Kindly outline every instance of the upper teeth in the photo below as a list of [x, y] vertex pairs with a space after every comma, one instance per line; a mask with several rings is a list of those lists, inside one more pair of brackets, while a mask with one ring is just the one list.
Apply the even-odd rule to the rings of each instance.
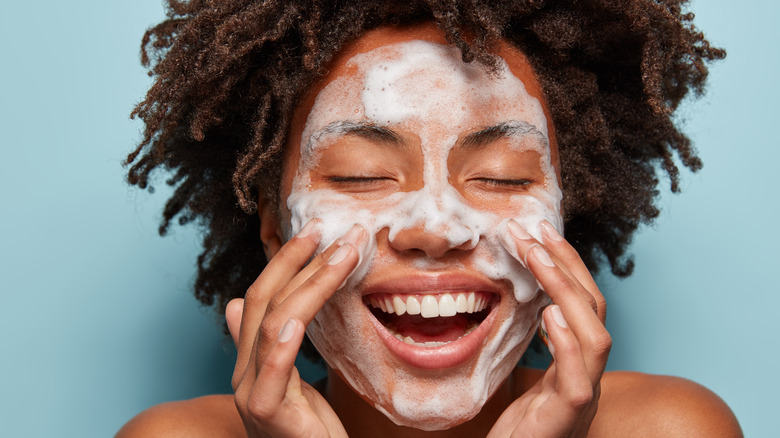
[[378, 308], [387, 313], [395, 313], [400, 316], [406, 313], [413, 315], [420, 315], [425, 318], [454, 316], [458, 313], [471, 313], [483, 311], [487, 306], [489, 298], [483, 294], [477, 294], [473, 292], [452, 294], [448, 293], [432, 295], [402, 295], [372, 294], [367, 297], [369, 303], [373, 308]]

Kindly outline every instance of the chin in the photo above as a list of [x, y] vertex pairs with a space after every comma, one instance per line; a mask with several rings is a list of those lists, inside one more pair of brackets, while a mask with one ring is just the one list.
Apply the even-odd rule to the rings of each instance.
[[[468, 421], [477, 415], [488, 400], [506, 380], [522, 356], [535, 333], [542, 307], [548, 302], [545, 294], [539, 290], [528, 302], [516, 302], [510, 290], [503, 289], [492, 282], [461, 275], [422, 275], [389, 280], [356, 290], [342, 289], [330, 299], [308, 327], [308, 335], [327, 363], [361, 396], [396, 424], [429, 431], [448, 429]], [[410, 299], [427, 300], [427, 309], [417, 309]], [[536, 289], [535, 281], [531, 278], [527, 286]], [[437, 302], [437, 307], [427, 297], [433, 297]], [[446, 316], [430, 316], [437, 311]]]

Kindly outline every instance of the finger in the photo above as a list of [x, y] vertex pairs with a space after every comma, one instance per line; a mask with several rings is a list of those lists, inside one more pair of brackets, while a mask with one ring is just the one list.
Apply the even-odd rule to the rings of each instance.
[[294, 291], [271, 313], [267, 314], [260, 326], [255, 344], [254, 358], [261, 364], [264, 357], [275, 336], [283, 323], [290, 318], [294, 318], [308, 325], [326, 302], [341, 286], [356, 266], [359, 260], [358, 251], [352, 243], [340, 242], [340, 246], [323, 266]]
[[583, 293], [580, 285], [572, 282], [558, 267], [543, 247], [537, 245], [528, 250], [527, 259], [529, 268], [534, 275], [554, 302], [559, 305], [560, 309], [582, 348], [582, 353], [592, 381], [598, 381], [604, 369], [611, 345], [611, 338], [597, 314], [593, 311], [589, 302], [584, 297], [588, 293]]
[[254, 418], [266, 424], [272, 425], [276, 416], [286, 396], [296, 357], [303, 337], [304, 327], [302, 323], [295, 319], [289, 319], [278, 334], [276, 341], [258, 371], [257, 379], [255, 380], [247, 408]]
[[[594, 412], [591, 406], [594, 395], [594, 386], [589, 377], [577, 339], [566, 322], [559, 307], [551, 304], [542, 314], [542, 323], [549, 335], [549, 344], [554, 360], [542, 379], [541, 392], [532, 399], [528, 406], [528, 413], [535, 417], [535, 422], [544, 425], [544, 436], [572, 436], [570, 433], [573, 427], [586, 416], [589, 424]], [[525, 436], [526, 428], [520, 429], [516, 428], [511, 436]]]
[[[541, 246], [543, 245], [533, 238], [520, 224], [513, 220], [508, 220], [506, 228], [506, 234], [502, 240], [503, 244], [508, 251], [528, 269], [528, 255], [530, 250], [536, 246]], [[597, 299], [582, 286], [575, 276], [567, 268], [563, 262], [553, 255], [549, 255], [556, 267], [573, 286], [573, 290], [580, 294], [584, 300], [588, 302], [594, 314], [599, 315]], [[536, 279], [540, 287], [546, 291], [545, 287]], [[579, 257], [575, 250], [574, 255]]]
[[549, 337], [549, 348], [556, 364], [555, 386], [556, 392], [563, 395], [565, 399], [573, 402], [576, 407], [580, 407], [592, 399], [593, 386], [583, 356], [579, 342], [569, 326], [559, 306], [551, 304], [543, 313], [543, 321]]
[[[577, 279], [566, 267], [565, 263], [556, 257], [550, 255], [520, 224], [510, 219], [507, 223], [508, 236], [503, 239], [505, 247], [510, 245], [509, 251], [513, 247], [516, 252], [515, 256], [527, 267], [554, 302], [561, 304], [567, 317], [574, 319], [573, 326], [575, 333], [588, 349], [587, 362], [593, 379], [599, 379], [604, 369], [611, 344], [611, 338], [604, 327], [603, 314], [599, 309], [596, 299]], [[570, 261], [573, 256], [579, 260], [579, 255], [561, 237], [559, 243], [569, 246], [570, 252], [563, 253]], [[548, 233], [547, 240], [551, 240]], [[592, 280], [588, 273], [587, 278]], [[573, 316], [567, 314], [572, 312]]]
[[303, 337], [304, 327], [301, 321], [290, 319], [281, 330], [274, 346], [254, 382], [251, 395], [247, 401], [247, 410], [257, 424], [270, 436], [301, 436], [303, 432], [308, 436], [328, 436], [323, 424], [312, 410], [302, 391], [300, 376], [293, 365]]
[[[251, 353], [258, 361], [262, 362], [264, 353], [278, 328], [280, 323], [290, 318], [296, 317], [307, 325], [313, 318], [328, 298], [345, 282], [348, 275], [354, 270], [356, 263], [352, 264], [354, 254], [360, 255], [358, 247], [364, 248], [368, 241], [368, 233], [362, 225], [355, 224], [348, 232], [320, 254], [285, 286], [273, 296], [271, 301], [268, 305], [264, 318], [255, 336], [255, 344]], [[302, 290], [292, 305], [288, 305], [279, 310], [280, 304], [285, 302], [292, 293]], [[310, 301], [310, 295], [305, 291], [312, 291], [312, 284], [316, 286], [314, 301]], [[341, 247], [346, 251], [353, 251], [348, 255], [344, 252], [337, 254]], [[345, 267], [336, 261], [349, 263]], [[317, 278], [311, 278], [316, 274]]]
[[316, 226], [319, 220], [313, 219], [304, 226], [300, 233], [284, 245], [279, 251], [269, 262], [255, 281], [249, 288], [245, 296], [237, 346], [237, 356], [233, 382], [235, 388], [238, 379], [242, 377], [251, 353], [256, 336], [256, 331], [265, 314], [268, 303], [271, 297], [297, 274], [312, 255], [319, 244], [320, 236]]
[[[506, 228], [504, 238], [500, 240], [505, 249], [523, 265], [523, 267], [528, 268], [527, 264], [526, 255], [527, 251], [531, 246], [541, 244], [521, 225], [513, 219], [509, 219], [506, 224]], [[565, 266], [561, 264], [561, 269], [573, 278], [575, 277], [567, 271]]]
[[364, 226], [355, 223], [342, 237], [332, 244], [324, 251], [312, 259], [312, 261], [297, 275], [290, 279], [286, 286], [272, 297], [268, 305], [268, 310], [273, 310], [282, 302], [295, 290], [306, 281], [323, 266], [327, 264], [331, 257], [343, 243], [351, 243], [357, 248], [362, 248], [367, 241], [368, 234]]
[[235, 298], [228, 303], [225, 310], [225, 315], [227, 326], [233, 340], [235, 346], [238, 348], [239, 342], [239, 336], [243, 309], [244, 299], [240, 298]]
[[[234, 388], [248, 371], [247, 366], [251, 357], [255, 357], [255, 362], [262, 362], [264, 353], [272, 342], [275, 334], [281, 327], [281, 323], [297, 314], [279, 313], [275, 311], [279, 303], [284, 301], [295, 290], [303, 283], [309, 280], [313, 274], [328, 266], [334, 255], [340, 247], [349, 244], [357, 244], [364, 248], [368, 240], [368, 234], [363, 226], [355, 225], [344, 235], [319, 255], [297, 274], [291, 277], [285, 285], [268, 287], [276, 287], [274, 293], [261, 309], [259, 305], [249, 322], [245, 319], [242, 324], [242, 334], [245, 330], [252, 335], [246, 336], [241, 336], [240, 343], [241, 347], [239, 351], [234, 372], [233, 382]], [[337, 285], [342, 283], [352, 270], [337, 270], [344, 276], [338, 278]], [[308, 324], [313, 316], [304, 315], [305, 317], [297, 316]], [[325, 301], [319, 301], [316, 312], [320, 308]], [[329, 292], [328, 298], [338, 287], [334, 287]], [[275, 315], [273, 319], [267, 320], [269, 315]], [[254, 379], [254, 372], [249, 373]], [[302, 233], [295, 238], [301, 237]]]
[[596, 311], [603, 323], [606, 318], [606, 301], [595, 282], [590, 272], [575, 249], [568, 243], [548, 221], [545, 220], [541, 222], [543, 243], [553, 257], [558, 259], [587, 291], [594, 297], [596, 306]]

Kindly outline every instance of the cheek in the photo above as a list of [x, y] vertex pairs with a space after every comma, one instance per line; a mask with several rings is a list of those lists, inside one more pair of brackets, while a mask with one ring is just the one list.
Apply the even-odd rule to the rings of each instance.
[[295, 191], [289, 196], [287, 203], [290, 213], [291, 234], [296, 234], [310, 220], [318, 217], [321, 221], [320, 230], [322, 234], [321, 245], [327, 246], [347, 232], [353, 224], [360, 223], [367, 227], [370, 231], [373, 227], [375, 213], [361, 205], [358, 201], [349, 196], [337, 193], [331, 190], [324, 189], [309, 191]]
[[517, 221], [524, 228], [537, 240], [541, 241], [541, 221], [546, 220], [560, 230], [562, 222], [559, 206], [559, 196], [543, 193], [535, 196], [525, 195], [514, 196], [510, 203], [512, 207], [499, 213], [485, 216], [486, 220], [490, 221], [485, 234], [481, 239], [473, 258], [474, 267], [490, 278], [498, 280], [506, 280], [511, 283], [515, 300], [520, 303], [526, 303], [535, 298], [541, 288], [536, 280], [521, 262], [514, 241], [509, 235], [507, 224], [510, 219]]

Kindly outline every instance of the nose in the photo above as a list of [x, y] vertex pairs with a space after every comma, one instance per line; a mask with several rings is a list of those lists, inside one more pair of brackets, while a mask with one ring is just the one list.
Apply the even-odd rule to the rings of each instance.
[[449, 252], [464, 251], [472, 249], [474, 246], [470, 239], [464, 241], [461, 239], [454, 241], [450, 240], [445, 234], [426, 230], [424, 226], [422, 225], [400, 230], [393, 238], [389, 239], [390, 247], [399, 252], [404, 253], [411, 253], [418, 252], [423, 253], [431, 258], [438, 259], [447, 256]]
[[454, 192], [446, 189], [434, 191], [429, 188], [425, 188], [407, 198], [405, 204], [400, 206], [407, 216], [390, 226], [389, 239], [390, 247], [400, 252], [419, 251], [432, 258], [440, 258], [445, 256], [449, 251], [474, 249], [479, 239], [479, 233], [470, 219], [470, 215], [465, 211], [465, 207]]

